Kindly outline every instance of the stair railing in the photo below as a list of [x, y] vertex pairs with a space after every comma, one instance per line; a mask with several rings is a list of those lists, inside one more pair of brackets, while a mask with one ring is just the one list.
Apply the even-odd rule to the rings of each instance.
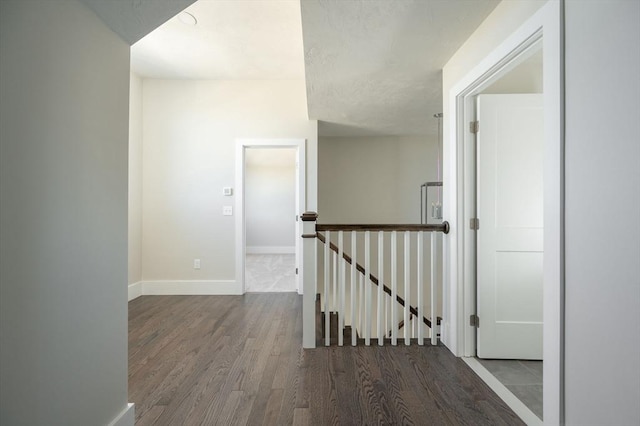
[[[431, 329], [431, 344], [436, 345], [440, 320], [437, 314], [437, 304], [442, 283], [438, 282], [436, 272], [438, 247], [442, 247], [440, 233], [449, 233], [448, 222], [434, 225], [366, 225], [316, 224], [317, 214], [309, 211], [301, 216], [303, 224], [303, 347], [310, 348], [316, 347], [316, 293], [322, 293], [321, 303], [324, 314], [324, 344], [328, 346], [332, 341], [330, 322], [331, 312], [338, 316], [337, 345], [344, 346], [344, 333], [346, 321], [351, 327], [351, 345], [357, 345], [357, 335], [363, 337], [365, 345], [370, 345], [373, 337], [379, 345], [384, 345], [385, 338], [390, 337], [391, 345], [397, 345], [398, 335], [401, 329], [404, 335], [404, 342], [408, 345], [416, 334], [418, 345], [424, 345], [425, 325]], [[424, 304], [426, 287], [424, 276], [424, 241], [427, 234], [430, 240], [431, 252], [429, 265], [430, 319], [426, 315]], [[399, 236], [403, 239], [404, 247], [401, 270], [404, 284], [401, 290], [398, 285], [398, 255], [397, 251]], [[357, 262], [359, 232], [364, 241], [363, 266]], [[390, 267], [390, 287], [384, 284], [384, 270], [387, 260]], [[417, 299], [414, 307], [411, 302], [411, 289], [416, 287]], [[373, 250], [377, 253], [377, 269], [373, 272], [372, 257]], [[390, 238], [390, 255], [385, 255], [385, 240]], [[318, 273], [323, 270], [322, 287], [318, 288]], [[377, 249], [372, 250], [372, 233], [377, 241]], [[349, 246], [345, 247], [345, 235], [351, 239]], [[416, 244], [415, 256], [411, 251], [412, 241]], [[318, 255], [321, 251], [323, 256], [321, 269]], [[412, 274], [411, 262], [415, 262], [415, 273]], [[375, 294], [376, 306], [372, 302]]]

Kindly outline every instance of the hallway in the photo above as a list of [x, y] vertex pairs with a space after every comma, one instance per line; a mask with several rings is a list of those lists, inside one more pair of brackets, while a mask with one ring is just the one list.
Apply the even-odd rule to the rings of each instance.
[[512, 425], [522, 424], [509, 408], [460, 360], [443, 347], [424, 346], [320, 348], [306, 351], [301, 348], [301, 297], [293, 293], [281, 294], [261, 293], [242, 296], [143, 296], [129, 302], [129, 400], [135, 403], [136, 425], [246, 424], [301, 425], [353, 424]]

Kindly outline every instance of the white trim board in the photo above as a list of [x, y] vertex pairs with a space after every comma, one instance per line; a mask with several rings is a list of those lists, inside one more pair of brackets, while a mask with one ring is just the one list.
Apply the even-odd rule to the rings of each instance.
[[142, 291], [142, 282], [140, 281], [135, 283], [129, 284], [128, 289], [128, 301], [134, 300], [135, 299], [143, 294]]
[[156, 295], [241, 295], [242, 291], [234, 280], [181, 280], [179, 281], [159, 280], [157, 281], [143, 281], [129, 285], [129, 301], [141, 296]]
[[498, 395], [514, 412], [517, 416], [529, 426], [542, 426], [544, 422], [523, 403], [479, 362], [476, 358], [470, 357], [462, 357], [463, 361]]
[[295, 246], [246, 246], [246, 254], [295, 254]]
[[128, 403], [127, 405], [116, 418], [109, 423], [109, 426], [134, 426], [135, 418], [135, 409], [133, 403]]

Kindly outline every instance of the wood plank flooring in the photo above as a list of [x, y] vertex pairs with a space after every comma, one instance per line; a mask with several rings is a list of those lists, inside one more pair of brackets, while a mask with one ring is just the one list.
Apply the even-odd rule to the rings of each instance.
[[460, 360], [456, 358], [443, 346], [353, 347], [336, 347], [305, 350], [301, 349], [301, 297], [293, 293], [265, 293], [240, 296], [143, 296], [129, 302], [129, 401], [135, 403], [136, 425], [435, 425], [519, 425], [524, 423]]

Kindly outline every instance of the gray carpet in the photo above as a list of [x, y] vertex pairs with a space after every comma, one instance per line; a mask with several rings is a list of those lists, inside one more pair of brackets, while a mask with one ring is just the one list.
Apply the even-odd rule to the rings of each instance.
[[245, 287], [246, 292], [292, 292], [296, 291], [295, 259], [295, 254], [247, 254], [245, 261]]

